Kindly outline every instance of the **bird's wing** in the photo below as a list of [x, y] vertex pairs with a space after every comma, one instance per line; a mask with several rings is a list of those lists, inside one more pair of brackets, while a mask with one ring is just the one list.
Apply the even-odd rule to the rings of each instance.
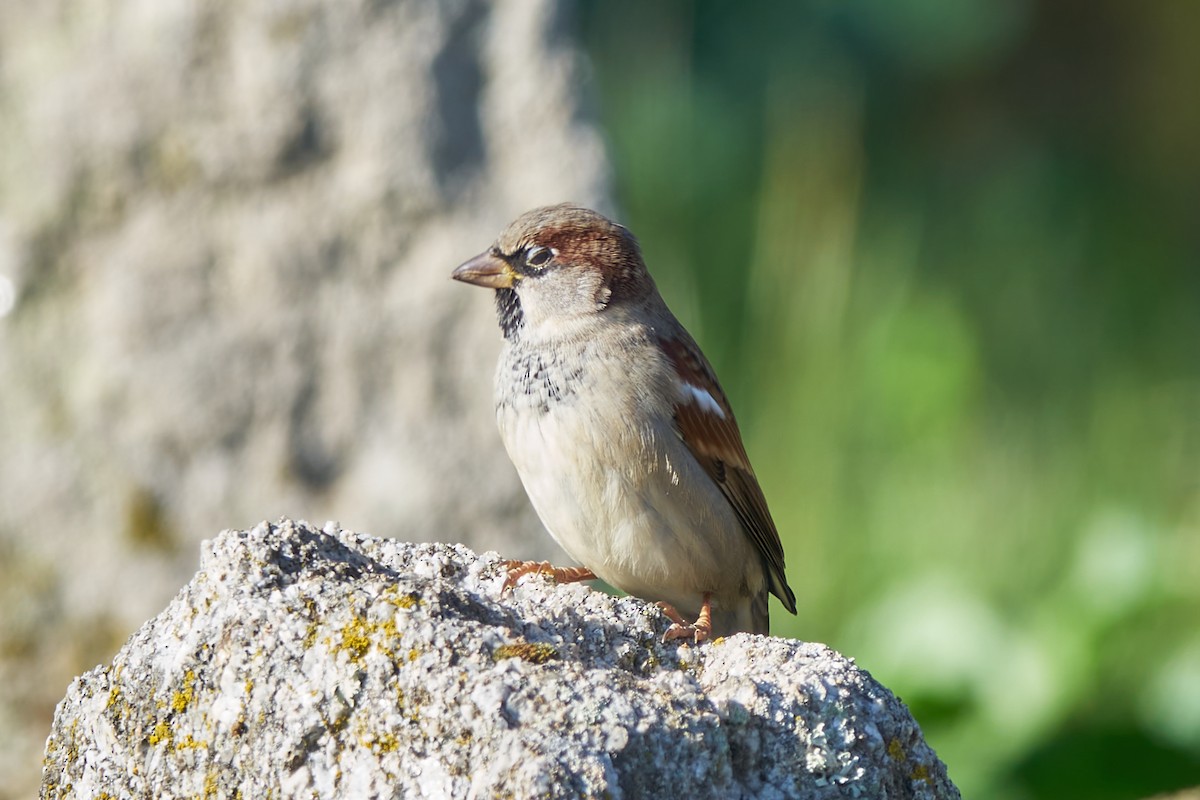
[[757, 548], [766, 568], [769, 588], [792, 614], [796, 613], [795, 598], [786, 580], [783, 548], [764, 496], [747, 456], [733, 412], [710, 366], [691, 337], [681, 330], [671, 336], [659, 338], [658, 343], [675, 369], [682, 388], [675, 409], [675, 422], [680, 436], [696, 460], [714, 481], [733, 508], [745, 531]]

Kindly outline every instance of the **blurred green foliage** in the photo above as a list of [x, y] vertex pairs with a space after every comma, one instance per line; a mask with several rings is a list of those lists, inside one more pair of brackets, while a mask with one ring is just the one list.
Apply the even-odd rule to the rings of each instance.
[[700, 340], [731, 396], [785, 543], [801, 615], [773, 614], [780, 634], [825, 641], [854, 657], [906, 700], [967, 798], [1132, 798], [1200, 782], [1200, 45], [1200, 2], [1087, 0], [819, 0], [800, 3], [589, 0], [578, 20], [594, 66], [600, 112], [612, 144], [618, 200], [669, 303]]

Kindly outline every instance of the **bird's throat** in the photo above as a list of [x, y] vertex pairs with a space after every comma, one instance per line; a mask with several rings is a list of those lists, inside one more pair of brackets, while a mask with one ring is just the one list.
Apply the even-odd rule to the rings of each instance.
[[512, 288], [496, 289], [495, 296], [499, 323], [505, 338], [514, 341], [519, 338], [519, 333], [525, 322], [524, 313], [517, 292]]

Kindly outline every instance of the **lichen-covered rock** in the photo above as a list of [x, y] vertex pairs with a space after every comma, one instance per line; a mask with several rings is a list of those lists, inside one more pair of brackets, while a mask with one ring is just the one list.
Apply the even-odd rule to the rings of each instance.
[[697, 646], [659, 642], [667, 623], [656, 607], [633, 598], [615, 598], [579, 584], [556, 587], [540, 577], [526, 578], [512, 593], [500, 593], [505, 574], [496, 554], [476, 555], [462, 545], [410, 544], [287, 520], [246, 531], [227, 531], [206, 546], [201, 570], [162, 614], [141, 628], [112, 662], [77, 679], [59, 706], [46, 750], [42, 797], [421, 797], [956, 798], [958, 793], [904, 705], [853, 663], [822, 645], [742, 634]]

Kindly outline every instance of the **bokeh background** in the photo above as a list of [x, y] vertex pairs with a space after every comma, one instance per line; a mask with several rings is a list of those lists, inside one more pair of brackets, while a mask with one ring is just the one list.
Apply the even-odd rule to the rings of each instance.
[[31, 796], [50, 715], [72, 676], [110, 657], [195, 571], [201, 538], [284, 514], [399, 538], [452, 539], [519, 557], [554, 557], [493, 434], [489, 377], [500, 342], [488, 298], [445, 277], [523, 209], [568, 198], [612, 211], [637, 234], [664, 296], [709, 354], [731, 398], [782, 535], [801, 614], [773, 610], [776, 633], [825, 642], [853, 657], [906, 701], [966, 798], [1136, 798], [1200, 783], [1200, 6], [1191, 0], [809, 0], [794, 3], [603, 0], [284, 0], [262, 3], [143, 0], [45, 0], [0, 4], [0, 775], [0, 798]]
[[827, 642], [852, 656], [906, 700], [966, 798], [1132, 798], [1200, 782], [1200, 46], [1200, 3], [1099, 0], [853, 0], [795, 3], [587, 1], [581, 28], [598, 80], [602, 123], [611, 141], [618, 201], [671, 305], [703, 344], [730, 394], [785, 543], [800, 616], [772, 615], [779, 633]]

